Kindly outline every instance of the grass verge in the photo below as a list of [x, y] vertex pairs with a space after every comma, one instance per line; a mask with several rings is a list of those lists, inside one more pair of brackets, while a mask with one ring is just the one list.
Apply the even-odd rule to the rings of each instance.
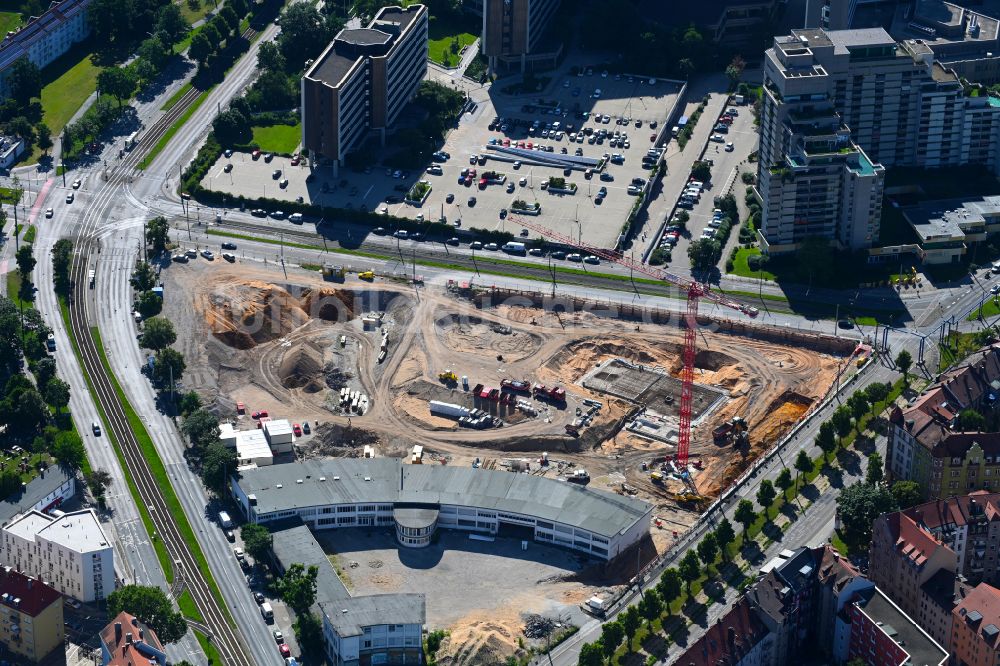
[[[130, 474], [124, 473], [126, 469], [124, 458], [117, 440], [109, 426], [109, 420], [99, 401], [95, 400], [95, 405], [104, 426], [104, 432], [111, 442], [127, 483], [129, 491], [140, 515], [141, 520], [153, 546], [167, 582], [172, 584], [174, 577], [173, 564], [164, 544], [158, 539], [153, 537], [155, 530], [148, 508], [142, 500], [135, 483]], [[83, 368], [83, 361], [79, 346], [72, 329], [68, 305], [64, 297], [59, 297], [59, 303], [61, 316], [75, 355]], [[83, 371], [84, 378], [90, 395], [97, 395], [89, 374]]]
[[175, 493], [158, 452], [141, 419], [132, 407], [111, 368], [105, 352], [99, 329], [95, 325], [90, 331], [105, 371], [109, 377], [119, 402], [141, 450], [148, 467], [163, 496], [165, 502], [177, 525], [178, 531], [188, 547], [218, 604], [229, 615], [228, 607], [213, 578], [205, 557], [189, 523], [186, 515]]
[[207, 658], [208, 664], [210, 665], [223, 663], [219, 654], [213, 643], [205, 636], [200, 632], [195, 630], [194, 633]]
[[186, 93], [194, 86], [189, 80], [161, 106], [161, 111], [168, 111], [175, 106]]
[[178, 607], [183, 615], [188, 618], [197, 622], [203, 622], [203, 617], [196, 605], [189, 591], [185, 589], [176, 599]]
[[756, 271], [749, 268], [748, 261], [749, 257], [761, 254], [759, 248], [740, 248], [737, 252], [736, 256], [733, 261], [733, 270], [730, 274], [746, 277], [762, 279], [770, 281], [774, 281], [777, 277], [772, 273], [766, 270]]
[[976, 309], [968, 315], [967, 320], [970, 321], [978, 320], [980, 317], [984, 318], [996, 316], [1000, 313], [1000, 299], [994, 297], [984, 302], [982, 306]]
[[139, 169], [144, 169], [148, 167], [174, 136], [193, 114], [204, 102], [207, 98], [211, 89], [202, 92], [194, 102], [163, 135], [153, 148], [143, 159], [138, 166]]

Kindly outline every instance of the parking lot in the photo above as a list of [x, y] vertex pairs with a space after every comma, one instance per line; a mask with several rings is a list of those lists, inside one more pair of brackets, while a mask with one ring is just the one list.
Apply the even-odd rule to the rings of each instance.
[[[540, 214], [531, 220], [558, 233], [601, 247], [613, 247], [636, 197], [627, 190], [636, 178], [649, 178], [642, 161], [677, 98], [680, 83], [592, 72], [572, 75], [565, 69], [552, 74], [545, 90], [531, 95], [505, 95], [497, 88], [490, 91], [490, 102], [480, 104], [474, 114], [463, 114], [459, 126], [450, 132], [442, 151], [450, 156], [438, 162], [440, 173], [408, 172], [378, 166], [359, 173], [342, 167], [337, 177], [329, 167], [316, 168], [311, 180], [308, 159], [293, 167], [289, 158], [253, 159], [249, 153], [223, 154], [202, 181], [204, 187], [241, 196], [296, 200], [336, 207], [386, 211], [396, 216], [437, 221], [442, 219], [457, 226], [505, 230], [518, 234], [522, 227], [503, 218], [502, 210], [510, 210], [514, 199], [540, 206]], [[402, 201], [420, 179], [432, 186], [429, 194], [419, 206]], [[561, 178], [574, 193], [554, 192], [548, 188], [550, 177]], [[485, 171], [498, 172], [497, 181], [480, 187], [480, 179]], [[477, 170], [474, 177], [460, 179], [463, 170]], [[591, 177], [586, 177], [587, 166], [597, 166]], [[571, 134], [589, 130], [571, 143]], [[604, 159], [621, 154], [617, 164]], [[550, 133], [545, 126], [560, 123]]]

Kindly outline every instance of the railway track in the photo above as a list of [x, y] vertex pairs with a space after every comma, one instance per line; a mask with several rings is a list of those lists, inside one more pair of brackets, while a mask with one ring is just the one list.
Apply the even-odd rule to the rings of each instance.
[[[105, 368], [90, 329], [88, 272], [96, 246], [100, 253], [96, 232], [124, 184], [133, 177], [136, 166], [198, 98], [204, 92], [193, 88], [185, 93], [174, 106], [149, 127], [136, 145], [117, 166], [104, 172], [104, 183], [95, 193], [94, 199], [85, 215], [78, 235], [72, 272], [73, 296], [70, 300], [70, 323], [79, 347], [84, 367], [93, 384], [97, 399], [107, 419], [106, 427], [115, 437], [125, 462], [125, 472], [133, 478], [142, 501], [149, 509], [156, 533], [149, 537], [162, 539], [178, 576], [182, 576], [202, 616], [211, 642], [219, 652], [224, 662], [232, 666], [252, 666], [254, 661], [226, 609], [220, 605], [180, 529], [161, 488], [158, 484], [143, 453], [142, 448], [128, 421], [125, 410], [119, 400], [112, 380]], [[242, 36], [250, 40], [257, 32], [249, 28]]]

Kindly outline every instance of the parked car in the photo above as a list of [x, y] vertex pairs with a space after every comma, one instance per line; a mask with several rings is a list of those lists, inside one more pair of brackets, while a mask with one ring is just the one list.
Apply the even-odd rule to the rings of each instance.
[[301, 437], [302, 435], [302, 430], [300, 424], [296, 423], [295, 422], [292, 426], [293, 434], [297, 437]]
[[573, 262], [577, 262], [577, 263], [581, 262], [583, 257], [578, 253], [572, 253], [567, 255], [566, 254], [566, 259]]
[[567, 255], [565, 251], [559, 250], [552, 252], [551, 256], [555, 259], [562, 260], [566, 259]]
[[600, 264], [600, 259], [596, 256], [592, 255], [588, 255], [582, 260], [585, 262], [591, 264]]

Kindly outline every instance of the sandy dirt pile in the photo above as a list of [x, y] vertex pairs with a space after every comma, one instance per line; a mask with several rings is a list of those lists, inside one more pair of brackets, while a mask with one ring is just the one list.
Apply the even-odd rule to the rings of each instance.
[[520, 611], [509, 608], [491, 610], [487, 612], [477, 612], [464, 617], [449, 629], [449, 634], [442, 643], [437, 655], [437, 663], [442, 666], [472, 666], [504, 664], [509, 656], [513, 655], [519, 650], [518, 641], [523, 623]]

